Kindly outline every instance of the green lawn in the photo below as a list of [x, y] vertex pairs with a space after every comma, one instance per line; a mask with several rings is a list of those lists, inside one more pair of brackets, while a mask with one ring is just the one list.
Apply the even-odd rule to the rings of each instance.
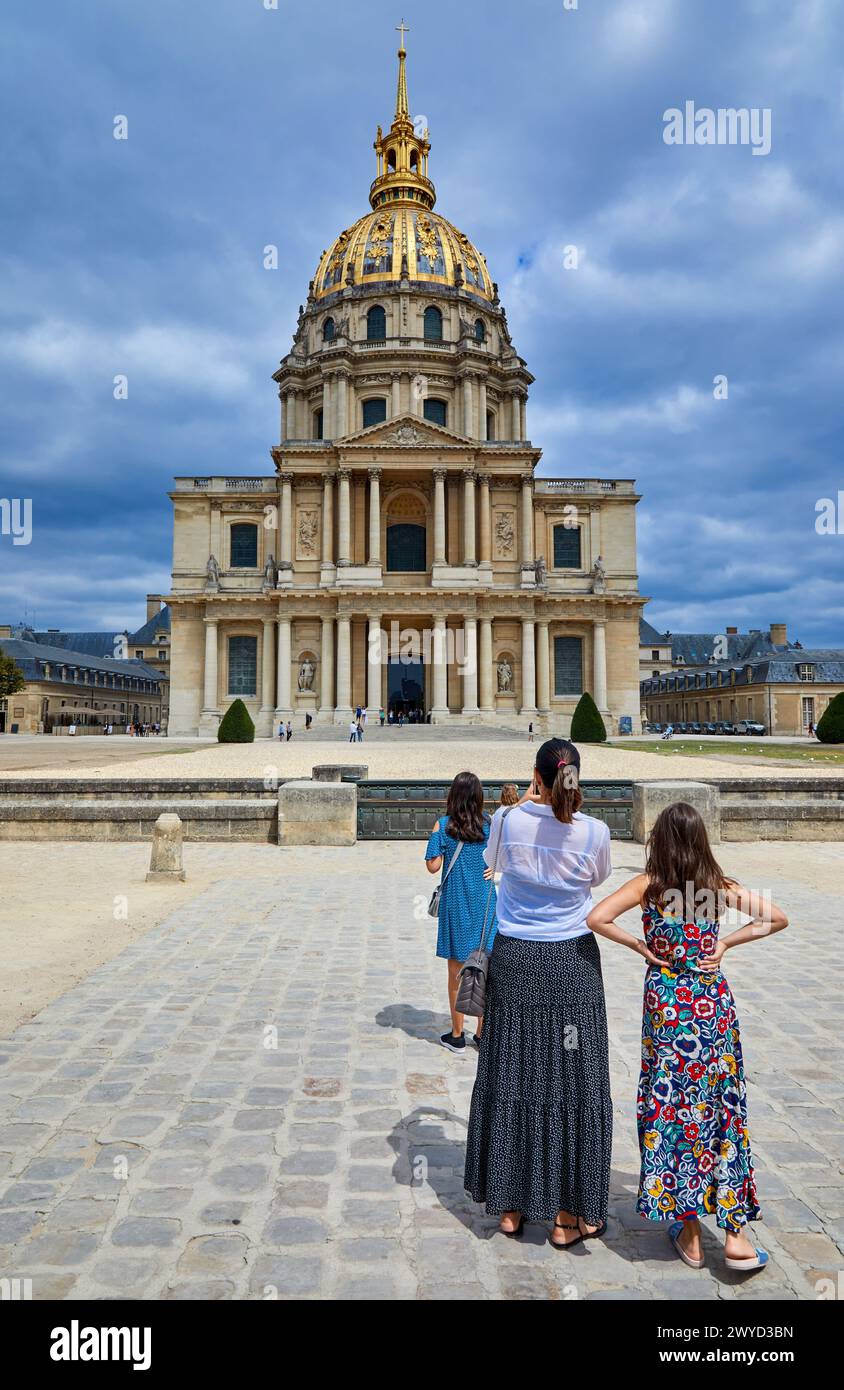
[[667, 741], [645, 742], [626, 739], [613, 741], [611, 746], [667, 756], [717, 756], [722, 755], [743, 756], [777, 760], [786, 760], [801, 763], [820, 763], [844, 766], [844, 746], [786, 744], [761, 740], [750, 742], [737, 738], [701, 740], [680, 736]]

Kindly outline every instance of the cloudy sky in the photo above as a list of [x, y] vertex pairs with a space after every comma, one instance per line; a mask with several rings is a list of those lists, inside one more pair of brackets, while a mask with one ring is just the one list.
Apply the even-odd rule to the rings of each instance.
[[[844, 512], [838, 536], [815, 533], [816, 502], [844, 490], [842, 443], [844, 200], [842, 190], [844, 6], [837, 0], [576, 0], [400, 3], [407, 5], [410, 106], [430, 126], [438, 208], [478, 243], [503, 294], [515, 343], [536, 377], [527, 418], [546, 473], [637, 479], [640, 575], [652, 623], [678, 631], [757, 627], [781, 620], [807, 645], [844, 645]], [[285, 352], [321, 250], [368, 208], [375, 127], [392, 119], [399, 3], [297, 4], [283, 0], [5, 0], [2, 18], [2, 432], [0, 497], [32, 498], [34, 534], [28, 547], [0, 535], [0, 620], [87, 629], [134, 627], [145, 618], [144, 593], [168, 587], [173, 475], [265, 472], [279, 426], [272, 372]], [[771, 153], [756, 156], [748, 145], [666, 145], [663, 112], [686, 105], [771, 109]], [[279, 246], [279, 269], [263, 269], [265, 245]], [[128, 399], [113, 399], [115, 375], [128, 377]], [[128, 118], [128, 140], [113, 139], [115, 116]], [[715, 377], [727, 377], [727, 399], [716, 398]]]

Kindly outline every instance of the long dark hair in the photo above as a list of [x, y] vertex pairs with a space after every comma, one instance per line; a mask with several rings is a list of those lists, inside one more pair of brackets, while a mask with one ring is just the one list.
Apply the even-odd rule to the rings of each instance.
[[538, 751], [535, 762], [536, 768], [544, 785], [551, 793], [551, 804], [555, 817], [564, 824], [571, 823], [574, 815], [581, 807], [583, 798], [580, 786], [580, 755], [575, 745], [569, 740], [555, 738], [545, 742]]
[[704, 821], [697, 810], [688, 803], [678, 802], [663, 808], [654, 823], [647, 840], [645, 872], [648, 878], [643, 900], [656, 908], [663, 904], [668, 896], [681, 895], [685, 916], [695, 920], [695, 899], [702, 893], [712, 896], [716, 904], [722, 902], [724, 893], [733, 883], [724, 874], [713, 854]]
[[485, 837], [484, 796], [482, 784], [477, 776], [468, 770], [455, 775], [449, 790], [446, 810], [448, 818], [447, 834], [457, 840], [470, 843], [484, 842]]

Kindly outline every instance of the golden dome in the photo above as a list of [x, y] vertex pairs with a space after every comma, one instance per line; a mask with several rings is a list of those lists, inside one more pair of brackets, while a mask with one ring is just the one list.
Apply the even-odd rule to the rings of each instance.
[[406, 81], [404, 35], [407, 26], [401, 25], [402, 45], [398, 51], [399, 67], [395, 118], [386, 136], [379, 125], [374, 146], [377, 158], [377, 176], [370, 188], [371, 211], [339, 236], [321, 258], [314, 282], [314, 297], [318, 301], [349, 286], [362, 286], [407, 280], [417, 283], [457, 287], [492, 303], [495, 293], [484, 258], [468, 238], [433, 209], [436, 198], [435, 186], [428, 177], [429, 130], [421, 130], [410, 120]]
[[461, 283], [466, 291], [492, 303], [494, 291], [484, 258], [468, 238], [443, 217], [430, 209], [409, 206], [403, 201], [390, 208], [380, 208], [368, 213], [336, 239], [320, 260], [314, 284], [314, 295], [317, 301], [352, 284], [359, 286], [399, 281], [404, 278], [416, 283], [455, 286]]

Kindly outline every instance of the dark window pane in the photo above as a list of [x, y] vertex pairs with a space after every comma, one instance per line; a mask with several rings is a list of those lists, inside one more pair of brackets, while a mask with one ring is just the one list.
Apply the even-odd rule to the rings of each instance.
[[325, 341], [333, 341], [335, 337], [335, 322], [330, 316], [325, 322], [323, 328], [323, 336]]
[[363, 424], [364, 428], [382, 422], [386, 420], [386, 399], [382, 398], [372, 399], [363, 402]]
[[484, 324], [482, 320], [478, 319], [475, 323], [474, 329], [475, 339], [479, 342], [485, 341], [486, 333]]
[[442, 426], [445, 426], [447, 422], [447, 406], [446, 402], [438, 399], [426, 399], [424, 403], [423, 412], [425, 419]]
[[554, 554], [553, 563], [555, 569], [568, 568], [581, 569], [581, 531], [579, 527], [568, 527], [561, 525], [554, 527], [553, 535], [554, 541]]
[[387, 527], [386, 537], [387, 543], [387, 571], [422, 572], [426, 571], [426, 531], [424, 526], [404, 523]]
[[323, 410], [319, 409], [314, 414], [314, 438], [317, 440], [323, 440]]
[[386, 336], [386, 316], [384, 308], [380, 306], [374, 306], [367, 312], [367, 339], [371, 341], [376, 340], [384, 340]]
[[556, 636], [554, 640], [554, 682], [555, 696], [580, 695], [583, 690], [582, 652], [582, 639], [578, 637]]
[[229, 694], [243, 696], [255, 696], [257, 687], [257, 637], [243, 635], [229, 638]]
[[424, 336], [426, 340], [441, 341], [443, 336], [443, 324], [442, 315], [439, 309], [433, 306], [426, 308], [424, 316]]
[[238, 524], [231, 527], [231, 553], [230, 564], [232, 568], [257, 568], [258, 528], [253, 524]]

